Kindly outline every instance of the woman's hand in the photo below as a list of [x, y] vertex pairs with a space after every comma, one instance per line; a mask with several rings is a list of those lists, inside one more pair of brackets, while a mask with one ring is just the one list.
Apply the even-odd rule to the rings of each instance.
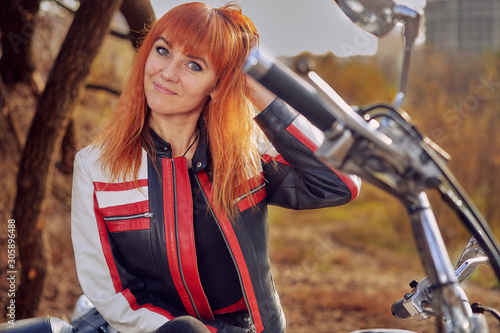
[[[266, 88], [260, 84], [257, 80], [253, 79], [249, 74], [245, 74], [246, 80], [246, 84], [249, 91], [249, 97], [251, 101], [258, 110], [260, 112], [264, 110], [277, 96], [271, 92]], [[258, 39], [259, 38], [255, 37], [250, 39], [250, 49], [258, 48]]]
[[277, 96], [271, 92], [257, 81], [247, 74], [245, 74], [246, 78], [246, 84], [249, 91], [249, 97], [251, 101], [254, 105], [260, 112], [264, 110]]

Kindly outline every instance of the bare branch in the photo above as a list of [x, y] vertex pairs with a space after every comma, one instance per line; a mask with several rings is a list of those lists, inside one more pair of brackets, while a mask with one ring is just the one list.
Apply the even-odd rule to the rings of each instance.
[[108, 87], [100, 85], [94, 84], [87, 84], [86, 88], [88, 89], [101, 90], [108, 92], [117, 96], [121, 95], [121, 91]]

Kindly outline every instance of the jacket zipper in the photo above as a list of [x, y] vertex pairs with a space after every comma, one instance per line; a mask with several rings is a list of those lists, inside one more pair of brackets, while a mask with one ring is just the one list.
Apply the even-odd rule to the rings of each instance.
[[142, 213], [138, 214], [121, 216], [113, 216], [103, 217], [104, 220], [107, 221], [129, 220], [140, 218], [150, 218], [154, 216], [154, 214], [150, 212], [145, 212], [147, 213]]
[[[256, 193], [265, 187], [266, 185], [264, 182], [257, 187], [251, 190], [249, 194], [252, 195]], [[249, 195], [246, 193], [244, 194], [243, 194], [234, 200], [233, 203], [236, 204], [240, 201], [246, 198]]]
[[176, 239], [177, 247], [176, 245], [179, 270], [181, 277], [182, 282], [187, 293], [189, 297], [194, 310], [198, 318], [202, 318], [201, 317], [197, 309], [190, 291], [185, 280], [184, 275], [182, 268], [179, 241], [180, 238], [178, 232], [177, 204], [176, 187], [176, 173], [174, 159], [171, 159], [172, 167], [173, 194], [174, 202], [174, 208], [175, 230]]
[[195, 173], [195, 178], [199, 187], [203, 191], [199, 191], [201, 192], [207, 204], [212, 215], [217, 223], [218, 228], [221, 233], [227, 248], [235, 266], [240, 284], [242, 292], [248, 312], [254, 324], [254, 320], [252, 312], [250, 308], [248, 298], [244, 286], [239, 268], [236, 260], [230, 246], [226, 236], [218, 219], [210, 204], [210, 203], [205, 193], [197, 175]]

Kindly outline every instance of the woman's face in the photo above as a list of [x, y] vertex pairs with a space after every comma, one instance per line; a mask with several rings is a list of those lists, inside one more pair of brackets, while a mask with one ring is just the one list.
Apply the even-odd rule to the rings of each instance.
[[147, 102], [153, 114], [168, 116], [187, 115], [199, 116], [209, 96], [214, 88], [216, 80], [216, 74], [212, 62], [206, 57], [201, 57], [184, 53], [182, 49], [170, 43], [165, 35], [161, 35], [155, 42], [146, 61], [145, 68], [144, 88]]

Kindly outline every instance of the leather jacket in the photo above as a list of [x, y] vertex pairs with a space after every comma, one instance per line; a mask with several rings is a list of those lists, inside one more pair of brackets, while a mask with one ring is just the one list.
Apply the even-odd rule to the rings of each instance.
[[[314, 154], [324, 135], [277, 98], [270, 106], [255, 118], [270, 143], [262, 145], [262, 175], [250, 179], [252, 200], [244, 195], [235, 200], [239, 213], [233, 222], [212, 202], [209, 154], [205, 137], [201, 138], [192, 160], [192, 169], [188, 170], [185, 157], [171, 158], [168, 147], [156, 146], [156, 166], [144, 149], [137, 183], [130, 179], [110, 182], [109, 177], [98, 162], [99, 151], [91, 146], [80, 150], [75, 160], [72, 202], [72, 236], [78, 277], [83, 291], [107, 321], [120, 332], [153, 332], [170, 319], [187, 314], [200, 318], [212, 332], [226, 332], [216, 320], [203, 291], [197, 271], [192, 219], [194, 209], [208, 209], [218, 225], [236, 268], [245, 303], [255, 332], [285, 332], [285, 321], [282, 308], [273, 283], [268, 254], [268, 229], [267, 204], [296, 209], [307, 209], [336, 206], [347, 203], [357, 196], [360, 184], [359, 177], [340, 175], [316, 158]], [[190, 174], [196, 178], [193, 189]]]

